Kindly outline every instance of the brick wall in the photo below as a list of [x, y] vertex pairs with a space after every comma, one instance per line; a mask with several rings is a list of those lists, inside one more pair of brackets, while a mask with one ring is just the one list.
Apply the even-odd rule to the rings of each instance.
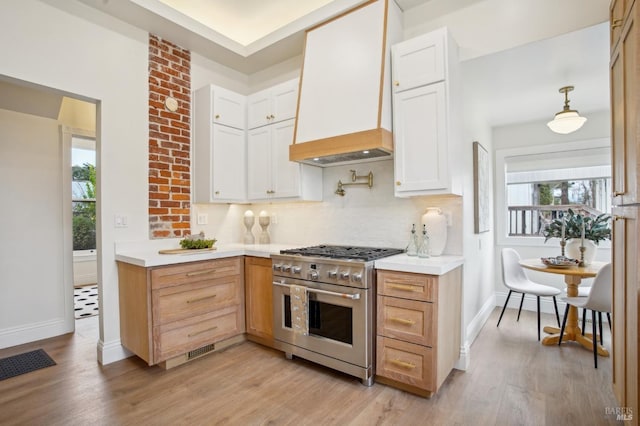
[[[190, 117], [191, 113], [190, 52], [151, 34], [149, 38], [149, 214], [150, 238], [161, 238], [178, 237], [190, 234]], [[172, 97], [178, 101], [178, 108], [174, 113], [165, 107], [166, 97]]]

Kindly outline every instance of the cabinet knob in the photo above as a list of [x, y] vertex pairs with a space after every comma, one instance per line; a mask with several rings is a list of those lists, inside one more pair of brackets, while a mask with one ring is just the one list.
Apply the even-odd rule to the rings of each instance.
[[276, 118], [275, 117], [275, 115], [271, 114], [269, 118], [272, 119]]
[[215, 195], [219, 195], [221, 193], [219, 191], [215, 191], [214, 193]]
[[627, 219], [626, 217], [617, 215], [614, 215], [613, 218], [614, 221], [623, 220]]
[[267, 115], [266, 118], [268, 120], [272, 117], [269, 115]]
[[614, 191], [612, 195], [615, 197], [624, 195], [626, 193], [623, 191]]
[[219, 113], [218, 115], [217, 113], [214, 117], [215, 119], [219, 119], [220, 117]]
[[401, 186], [401, 182], [400, 181], [396, 181], [396, 186]]
[[394, 80], [393, 84], [394, 86], [398, 86], [400, 85], [399, 81], [395, 80]]

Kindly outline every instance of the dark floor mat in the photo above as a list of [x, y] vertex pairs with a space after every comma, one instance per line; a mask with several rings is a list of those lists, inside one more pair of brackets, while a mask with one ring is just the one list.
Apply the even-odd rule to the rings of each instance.
[[36, 350], [0, 359], [0, 380], [6, 379], [33, 371], [55, 365], [57, 363], [51, 359], [45, 351], [41, 349]]

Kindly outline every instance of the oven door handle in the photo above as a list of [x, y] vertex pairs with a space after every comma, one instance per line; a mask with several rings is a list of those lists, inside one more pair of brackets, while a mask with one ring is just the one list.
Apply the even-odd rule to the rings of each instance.
[[[308, 292], [322, 294], [355, 300], [360, 300], [360, 294], [354, 294], [340, 293], [329, 291], [323, 290], [307, 287], [305, 287]], [[273, 285], [284, 287], [291, 288], [291, 286], [283, 283], [275, 282], [274, 280]]]

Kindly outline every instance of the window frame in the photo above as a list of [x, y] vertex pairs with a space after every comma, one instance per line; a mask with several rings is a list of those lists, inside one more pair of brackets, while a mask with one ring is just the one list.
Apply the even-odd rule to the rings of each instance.
[[[598, 138], [562, 143], [556, 143], [532, 146], [512, 148], [498, 149], [495, 152], [494, 183], [495, 181], [495, 233], [496, 243], [501, 246], [532, 246], [539, 247], [550, 246], [551, 241], [545, 244], [544, 237], [540, 236], [521, 237], [508, 235], [508, 208], [507, 201], [506, 168], [509, 158], [518, 156], [579, 150], [601, 148], [610, 148], [610, 138]], [[611, 248], [611, 241], [601, 241], [598, 247]], [[554, 243], [559, 247], [559, 240]]]

